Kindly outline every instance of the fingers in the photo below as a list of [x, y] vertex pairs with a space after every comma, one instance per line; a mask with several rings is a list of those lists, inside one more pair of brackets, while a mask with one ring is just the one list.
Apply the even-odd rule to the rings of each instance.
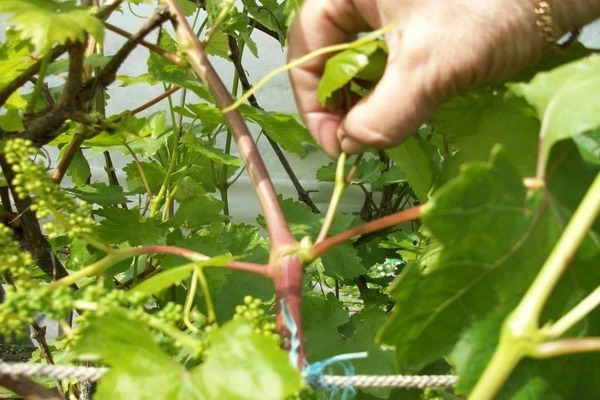
[[434, 106], [428, 92], [428, 88], [421, 84], [423, 71], [417, 72], [399, 62], [392, 61], [388, 63], [385, 73], [371, 94], [356, 104], [343, 119], [336, 133], [342, 151], [349, 154], [362, 153], [367, 147], [388, 148], [398, 144], [415, 132], [432, 111]]
[[[297, 59], [320, 48], [353, 40], [356, 33], [369, 30], [370, 23], [378, 23], [372, 4], [369, 11], [358, 10], [354, 1], [340, 0], [306, 0], [290, 29], [288, 36], [290, 45], [288, 55], [290, 61]], [[343, 115], [341, 111], [331, 111], [322, 107], [317, 98], [317, 90], [323, 71], [325, 62], [328, 56], [324, 56], [311, 60], [290, 71], [290, 78], [294, 91], [295, 99], [301, 115], [309, 130], [328, 155], [335, 158], [340, 152], [339, 142], [337, 138], [337, 131]]]

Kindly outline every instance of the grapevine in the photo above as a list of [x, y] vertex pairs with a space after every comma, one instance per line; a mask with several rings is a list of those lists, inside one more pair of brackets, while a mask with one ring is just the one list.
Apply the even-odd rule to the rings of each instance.
[[[268, 94], [274, 76], [320, 57], [329, 57], [317, 94], [323, 108], [345, 99], [347, 108], [377, 82], [386, 66], [387, 48], [380, 39], [389, 26], [349, 43], [320, 49], [257, 79], [247, 60], [263, 54], [262, 34], [280, 48], [300, 2], [288, 0], [227, 2], [160, 0], [136, 30], [123, 30], [111, 15], [118, 10], [128, 14], [124, 1], [0, 1], [0, 13], [14, 26], [0, 43], [0, 277], [6, 295], [0, 305], [0, 336], [17, 340], [33, 328], [40, 349], [32, 361], [85, 363], [106, 368], [93, 398], [288, 400], [333, 398], [336, 394], [385, 399], [405, 398], [453, 399], [458, 397], [510, 398], [521, 392], [536, 398], [568, 398], [574, 393], [597, 393], [598, 357], [586, 353], [600, 349], [598, 246], [598, 101], [600, 61], [578, 46], [523, 73], [522, 82], [483, 87], [449, 100], [415, 134], [393, 149], [366, 152], [348, 164], [345, 154], [329, 165], [315, 165], [317, 144], [295, 114], [267, 109], [255, 95]], [[428, 389], [420, 393], [362, 386], [320, 387], [325, 369], [309, 375], [310, 367], [341, 361], [352, 360], [343, 373], [376, 377], [428, 374], [460, 376], [454, 389]], [[232, 201], [246, 174], [258, 197], [259, 222], [239, 222], [238, 213], [252, 200]], [[60, 326], [62, 334], [49, 346], [36, 323], [42, 315]], [[284, 171], [300, 202], [275, 192], [286, 178], [271, 181], [268, 170]], [[263, 147], [256, 147], [257, 132], [268, 140], [283, 168], [265, 164]], [[25, 398], [39, 397], [32, 381], [10, 389]], [[67, 379], [57, 386], [73, 399], [84, 385]], [[297, 177], [292, 169], [300, 163], [316, 172], [316, 181]], [[140, 19], [151, 2], [129, 0], [127, 5]], [[127, 61], [147, 67], [140, 76], [128, 76]], [[213, 59], [230, 63], [235, 74], [222, 79], [228, 68], [213, 68]], [[134, 84], [152, 89], [150, 96], [130, 96]], [[151, 52], [144, 64], [132, 52], [142, 46]], [[117, 36], [103, 49], [104, 27]], [[119, 105], [122, 97], [135, 104]], [[328, 203], [325, 190], [334, 189]]]

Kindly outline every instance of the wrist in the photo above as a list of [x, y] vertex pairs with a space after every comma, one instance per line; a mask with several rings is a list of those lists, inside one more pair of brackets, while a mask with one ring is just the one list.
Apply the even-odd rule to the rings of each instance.
[[578, 30], [588, 23], [600, 17], [600, 1], [596, 0], [531, 0], [536, 18], [536, 23], [540, 37], [551, 47], [556, 47], [556, 41], [569, 32], [574, 32]]

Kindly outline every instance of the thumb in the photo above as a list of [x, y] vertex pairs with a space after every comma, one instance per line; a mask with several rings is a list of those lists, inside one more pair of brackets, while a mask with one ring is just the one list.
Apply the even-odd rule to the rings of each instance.
[[414, 133], [430, 114], [434, 108], [433, 102], [428, 99], [427, 88], [415, 82], [427, 82], [427, 78], [421, 73], [410, 72], [404, 67], [389, 62], [385, 73], [371, 94], [357, 103], [347, 114], [338, 128], [337, 135], [342, 151], [351, 154], [361, 153], [366, 147], [387, 148], [395, 146]]

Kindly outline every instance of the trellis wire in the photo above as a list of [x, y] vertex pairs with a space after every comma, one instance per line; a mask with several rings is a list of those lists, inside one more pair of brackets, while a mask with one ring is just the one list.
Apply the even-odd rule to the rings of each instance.
[[[324, 386], [332, 386], [341, 388], [351, 386], [357, 388], [408, 388], [451, 387], [455, 385], [457, 377], [453, 375], [355, 375], [351, 376], [333, 375], [322, 375], [317, 383]], [[55, 365], [20, 363], [12, 363], [0, 362], [0, 375], [27, 377], [44, 377], [61, 380], [66, 379], [85, 381], [98, 381], [110, 369], [106, 368], [66, 365]]]

